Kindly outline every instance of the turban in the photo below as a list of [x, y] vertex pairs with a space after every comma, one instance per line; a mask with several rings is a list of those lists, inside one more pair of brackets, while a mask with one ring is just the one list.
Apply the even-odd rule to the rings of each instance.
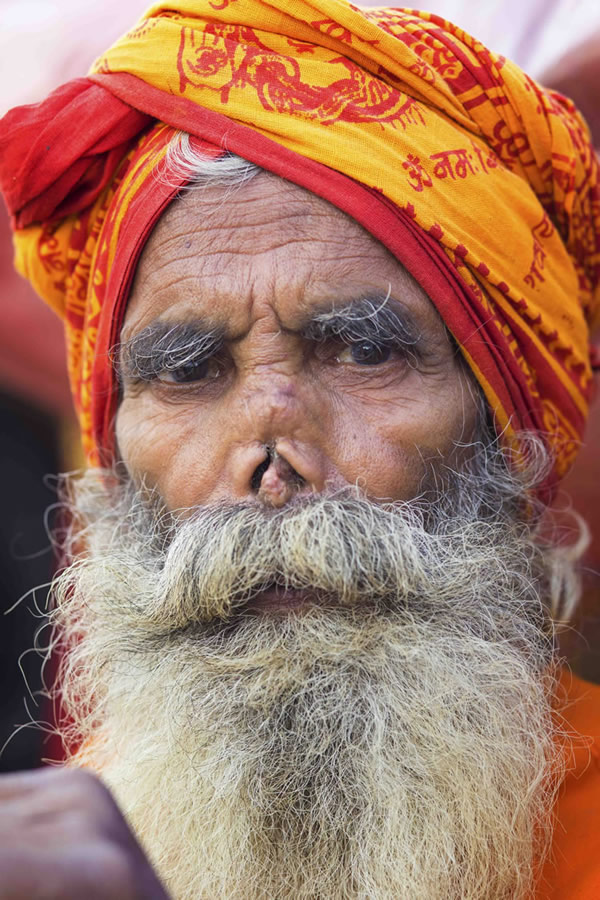
[[585, 123], [569, 100], [540, 86], [514, 65], [441, 17], [408, 9], [363, 9], [339, 0], [176, 0], [152, 6], [138, 24], [96, 61], [89, 74], [58, 89], [40, 104], [13, 110], [2, 121], [0, 181], [14, 223], [17, 267], [65, 321], [70, 377], [88, 458], [93, 465], [111, 458], [118, 389], [111, 362], [137, 260], [156, 221], [181, 188], [181, 180], [156, 176], [168, 168], [168, 149], [179, 129], [191, 134], [193, 146], [210, 155], [232, 152], [318, 194], [351, 216], [387, 247], [427, 291], [485, 394], [498, 432], [515, 447], [523, 429], [541, 434], [555, 461], [548, 486], [569, 468], [582, 435], [593, 383], [589, 336], [600, 315], [600, 203], [598, 167]]

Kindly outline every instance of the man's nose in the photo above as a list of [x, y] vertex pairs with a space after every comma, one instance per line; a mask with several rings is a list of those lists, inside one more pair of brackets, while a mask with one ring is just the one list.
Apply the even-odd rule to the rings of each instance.
[[264, 377], [252, 378], [240, 393], [238, 408], [231, 417], [237, 421], [230, 433], [228, 484], [236, 500], [255, 498], [270, 506], [281, 507], [297, 495], [322, 491], [331, 473], [323, 443], [325, 422], [320, 402], [315, 391], [299, 383], [303, 380], [300, 375], [263, 372]]
[[[261, 502], [268, 506], [279, 508], [283, 506], [298, 494], [314, 492], [320, 490], [320, 483], [324, 480], [318, 476], [311, 478], [306, 458], [302, 459], [283, 438], [279, 443], [280, 451], [275, 443], [265, 447], [266, 458], [256, 468], [252, 476], [250, 486], [252, 491]], [[295, 459], [298, 468], [294, 467], [286, 456], [286, 448], [288, 457]]]

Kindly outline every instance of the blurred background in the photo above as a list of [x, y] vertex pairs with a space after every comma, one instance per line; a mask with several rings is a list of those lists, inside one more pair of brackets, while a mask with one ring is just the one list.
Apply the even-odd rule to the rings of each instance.
[[[56, 564], [45, 528], [52, 524], [53, 474], [79, 467], [82, 463], [66, 376], [62, 326], [13, 270], [9, 220], [3, 205], [0, 209], [0, 487], [3, 499], [0, 510], [0, 771], [30, 768], [55, 755], [42, 729], [22, 726], [31, 721], [47, 721], [52, 713], [36, 695], [41, 686], [40, 657], [30, 651], [36, 631], [42, 626], [47, 592], [47, 585]], [[463, 0], [433, 0], [420, 6], [455, 22], [491, 48], [511, 58], [540, 81], [573, 97], [586, 116], [597, 144], [600, 148], [600, 4], [595, 0], [489, 0], [477, 4]], [[94, 58], [140, 17], [147, 5], [143, 0], [105, 0], [100, 4], [85, 4], [78, 0], [0, 0], [0, 116], [13, 106], [35, 102], [63, 82], [85, 74]], [[585, 595], [572, 627], [564, 636], [564, 649], [577, 673], [600, 684], [600, 399], [595, 399], [584, 448], [557, 501], [562, 506], [572, 504], [589, 522], [593, 539], [584, 559]], [[363, 0], [363, 6], [381, 5]]]

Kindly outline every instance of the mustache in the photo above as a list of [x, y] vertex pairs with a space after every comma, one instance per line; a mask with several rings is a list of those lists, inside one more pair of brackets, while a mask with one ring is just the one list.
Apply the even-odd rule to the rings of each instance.
[[[81, 747], [76, 761], [98, 768], [114, 788], [173, 894], [182, 897], [310, 897], [385, 896], [438, 897], [525, 896], [535, 828], [545, 837], [547, 773], [555, 748], [546, 696], [554, 649], [541, 612], [548, 588], [532, 528], [519, 522], [487, 479], [488, 518], [474, 488], [431, 502], [385, 503], [368, 500], [356, 491], [311, 497], [274, 511], [250, 503], [167, 512], [157, 496], [126, 483], [111, 493], [96, 479], [80, 489], [78, 510], [86, 526], [85, 549], [57, 583], [53, 620], [66, 637], [60, 698], [69, 717], [63, 729], [65, 742]], [[317, 591], [317, 601], [299, 615], [247, 615], [244, 604], [252, 595], [274, 583]], [[191, 848], [182, 860], [181, 843]]]
[[[274, 586], [287, 590], [311, 591], [340, 608], [379, 606], [419, 610], [421, 615], [440, 615], [445, 609], [460, 617], [479, 593], [494, 589], [515, 599], [531, 591], [531, 570], [522, 533], [510, 540], [505, 521], [467, 520], [414, 502], [378, 503], [348, 491], [306, 498], [278, 511], [247, 504], [199, 508], [185, 518], [167, 520], [164, 513], [138, 504], [136, 513], [130, 515], [127, 540], [137, 541], [136, 564], [142, 568], [139, 579], [130, 571], [132, 585], [142, 585], [135, 597], [137, 624], [165, 631], [183, 630], [191, 625], [232, 621], [258, 593]], [[131, 566], [130, 553], [122, 565]]]

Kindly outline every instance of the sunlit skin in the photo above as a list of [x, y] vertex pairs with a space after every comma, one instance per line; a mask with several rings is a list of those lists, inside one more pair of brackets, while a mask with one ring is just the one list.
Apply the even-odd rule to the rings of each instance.
[[[196, 318], [198, 309], [230, 319], [242, 338], [230, 349], [232, 364], [225, 392], [210, 395], [199, 390], [170, 401], [169, 387], [125, 384], [118, 422], [120, 454], [133, 474], [154, 481], [173, 507], [219, 499], [248, 498], [275, 505], [285, 503], [299, 486], [288, 461], [292, 454], [297, 471], [309, 476], [309, 465], [317, 466], [322, 478], [302, 485], [301, 490], [320, 489], [327, 477], [337, 484], [361, 479], [372, 495], [409, 496], [418, 492], [427, 468], [422, 459], [441, 456], [452, 461], [454, 439], [468, 440], [475, 418], [471, 384], [452, 351], [435, 310], [389, 254], [355, 224], [326, 203], [274, 178], [262, 177], [235, 192], [225, 204], [214, 192], [195, 193], [171, 207], [156, 229], [140, 265], [123, 332], [124, 339], [136, 334], [156, 317]], [[62, 900], [169, 899], [114, 801], [98, 779], [72, 768], [44, 767], [33, 772], [3, 775], [0, 779], [0, 900], [28, 900], [39, 895]], [[414, 310], [435, 351], [428, 367], [406, 371], [401, 364], [379, 375], [376, 367], [363, 368], [335, 362], [339, 348], [333, 349], [329, 366], [299, 366], [298, 359], [314, 359], [314, 352], [289, 332], [282, 332], [275, 316], [290, 321], [313, 303], [335, 303], [366, 288], [387, 294]], [[592, 70], [600, 41], [595, 33], [540, 80], [582, 102], [599, 83]], [[265, 434], [279, 436], [280, 461], [254, 490], [251, 471], [265, 456], [262, 440]], [[600, 104], [585, 108], [600, 146]]]
[[[149, 381], [124, 376], [116, 429], [119, 453], [132, 477], [157, 490], [170, 509], [222, 502], [256, 501], [280, 508], [295, 495], [359, 484], [370, 497], [397, 500], [415, 497], [426, 489], [433, 462], [459, 463], [456, 443], [470, 441], [476, 420], [476, 398], [464, 368], [431, 301], [389, 252], [355, 222], [327, 202], [277, 177], [261, 174], [224, 197], [222, 187], [191, 191], [167, 210], [147, 244], [139, 264], [121, 335], [124, 345], [150, 326], [203, 323], [226, 331], [222, 349], [199, 367], [161, 373]], [[310, 315], [344, 307], [367, 296], [379, 296], [411, 317], [419, 335], [420, 356], [417, 361], [402, 349], [349, 344], [335, 337], [318, 342], [301, 333]]]

